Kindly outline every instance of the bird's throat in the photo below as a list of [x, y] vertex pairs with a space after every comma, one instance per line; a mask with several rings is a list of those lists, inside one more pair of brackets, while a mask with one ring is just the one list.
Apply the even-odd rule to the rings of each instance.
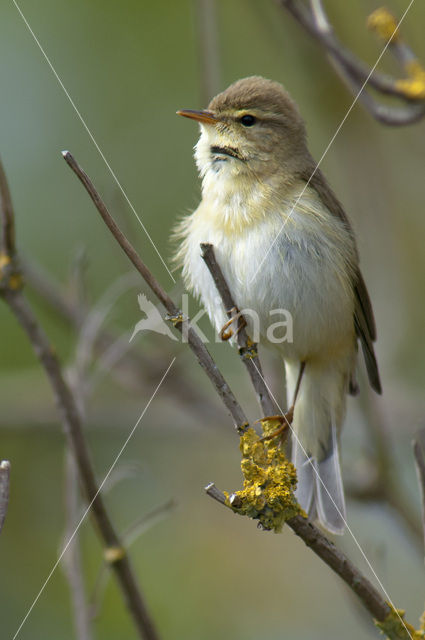
[[237, 164], [236, 160], [229, 160], [229, 162], [223, 162], [219, 171], [212, 167], [203, 175], [202, 198], [202, 207], [216, 227], [226, 231], [240, 232], [264, 219], [271, 206], [270, 186], [243, 172], [237, 173], [230, 165]]

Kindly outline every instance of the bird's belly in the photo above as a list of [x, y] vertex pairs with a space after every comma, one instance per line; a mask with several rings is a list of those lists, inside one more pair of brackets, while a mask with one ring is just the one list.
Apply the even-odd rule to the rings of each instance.
[[215, 254], [238, 308], [243, 311], [248, 323], [248, 332], [256, 339], [278, 349], [287, 360], [304, 360], [343, 349], [346, 344], [353, 344], [354, 329], [353, 322], [353, 299], [351, 285], [348, 274], [344, 273], [344, 266], [324, 254], [320, 247], [312, 246], [313, 241], [300, 243], [289, 235], [279, 232], [281, 225], [266, 222], [242, 233], [232, 235], [207, 225], [192, 231], [185, 260], [186, 277], [196, 293], [200, 296], [210, 318], [218, 332], [227, 319], [223, 306], [207, 269], [200, 255], [200, 242], [209, 242], [214, 245]]

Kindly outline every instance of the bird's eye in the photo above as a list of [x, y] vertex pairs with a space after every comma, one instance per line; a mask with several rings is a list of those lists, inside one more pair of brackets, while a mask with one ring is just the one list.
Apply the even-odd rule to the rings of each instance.
[[248, 114], [242, 116], [239, 120], [239, 121], [242, 125], [246, 127], [250, 127], [254, 125], [256, 123], [257, 119], [255, 116]]

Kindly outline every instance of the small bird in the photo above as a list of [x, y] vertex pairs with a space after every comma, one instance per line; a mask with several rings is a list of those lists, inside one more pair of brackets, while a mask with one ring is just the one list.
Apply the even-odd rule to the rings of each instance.
[[[201, 257], [200, 244], [206, 242], [214, 244], [215, 254], [239, 310], [252, 309], [260, 319], [261, 342], [278, 350], [285, 363], [289, 398], [293, 398], [292, 419], [292, 457], [298, 476], [297, 499], [306, 512], [327, 530], [336, 534], [344, 533], [346, 517], [339, 451], [340, 433], [346, 410], [346, 393], [357, 393], [355, 374], [358, 340], [361, 344], [371, 387], [381, 394], [381, 385], [373, 345], [377, 335], [371, 303], [361, 272], [354, 234], [344, 210], [312, 158], [307, 146], [305, 125], [293, 100], [279, 83], [256, 76], [239, 80], [212, 99], [206, 111], [180, 110], [178, 114], [200, 122], [201, 135], [195, 149], [195, 159], [202, 181], [202, 199], [197, 209], [179, 223], [175, 233], [181, 242], [175, 259], [182, 267], [185, 283], [201, 300], [218, 331], [226, 321], [225, 311], [219, 303], [212, 278]], [[293, 339], [275, 344], [268, 338], [267, 329], [271, 322], [270, 311], [283, 308], [290, 313], [293, 323]]]

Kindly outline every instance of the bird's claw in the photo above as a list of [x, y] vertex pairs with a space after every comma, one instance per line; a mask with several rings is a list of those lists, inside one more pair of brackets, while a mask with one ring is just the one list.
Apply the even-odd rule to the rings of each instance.
[[[232, 317], [224, 324], [219, 333], [221, 340], [225, 341], [229, 340], [232, 336], [236, 336], [242, 328], [246, 326], [246, 321], [239, 310], [235, 306], [227, 312], [232, 314]], [[231, 326], [234, 322], [239, 320], [236, 330], [234, 330]]]
[[259, 442], [267, 441], [279, 436], [281, 437], [285, 434], [292, 423], [293, 420], [294, 408], [292, 405], [285, 414], [281, 415], [268, 416], [260, 419], [256, 423], [260, 422], [274, 420], [280, 422], [280, 426], [274, 431], [272, 433], [262, 437]]

